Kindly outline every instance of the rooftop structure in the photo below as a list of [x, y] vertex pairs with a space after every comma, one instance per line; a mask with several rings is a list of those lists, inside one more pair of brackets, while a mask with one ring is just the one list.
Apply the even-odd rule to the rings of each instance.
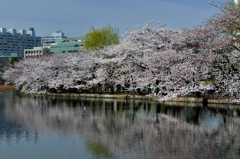
[[8, 32], [6, 28], [0, 28], [0, 56], [9, 56], [9, 54], [14, 53], [18, 54], [16, 55], [22, 57], [24, 56], [24, 49], [30, 49], [36, 46], [41, 46], [41, 38], [40, 36], [36, 36], [34, 28], [29, 28], [29, 30], [27, 33], [25, 29], [17, 31], [16, 29], [9, 29], [9, 31]]
[[54, 31], [51, 36], [48, 36], [42, 37], [42, 43], [43, 47], [47, 47], [50, 48], [50, 45], [53, 43], [55, 43], [55, 40], [58, 39], [66, 38], [63, 32], [60, 31], [62, 30], [58, 31]]

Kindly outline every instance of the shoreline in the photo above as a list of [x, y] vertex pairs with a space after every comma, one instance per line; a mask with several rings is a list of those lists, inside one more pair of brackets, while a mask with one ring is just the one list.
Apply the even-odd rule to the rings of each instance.
[[12, 85], [11, 86], [7, 85], [6, 85], [0, 85], [0, 91], [12, 89], [15, 89], [17, 87]]
[[32, 94], [29, 96], [47, 96], [66, 97], [71, 97], [89, 98], [93, 98], [100, 99], [98, 98], [115, 99], [124, 99], [129, 100], [127, 99], [136, 100], [144, 100], [157, 101], [161, 103], [171, 104], [172, 103], [176, 104], [177, 103], [188, 103], [188, 104], [192, 103], [196, 103], [198, 105], [207, 103], [208, 105], [215, 104], [221, 104], [221, 105], [225, 104], [229, 104], [233, 105], [238, 106], [240, 107], [240, 103], [234, 101], [229, 98], [212, 98], [200, 97], [186, 96], [174, 98], [173, 99], [169, 101], [161, 102], [156, 97], [149, 95], [150, 96], [142, 95], [124, 94], [125, 93], [119, 94], [104, 94], [78, 93], [48, 93], [50, 92], [43, 94]]
[[[141, 100], [154, 101], [166, 104], [167, 105], [182, 105], [180, 106], [195, 105], [197, 106], [202, 105], [206, 105], [214, 107], [214, 105], [221, 105], [221, 108], [226, 107], [239, 107], [240, 109], [240, 102], [236, 102], [233, 100], [229, 98], [213, 98], [214, 96], [212, 98], [200, 97], [187, 96], [179, 97], [173, 99], [169, 101], [161, 102], [156, 97], [149, 95], [150, 96], [125, 93], [115, 94], [104, 94], [84, 93], [52, 93], [48, 92], [46, 93], [39, 93], [29, 94], [30, 96], [37, 97], [51, 96], [60, 97], [70, 97], [77, 98], [75, 97], [82, 98], [89, 98], [102, 99], [100, 98], [107, 99], [115, 99], [134, 100]], [[10, 86], [0, 85], [0, 91], [12, 89], [16, 89], [16, 86]]]

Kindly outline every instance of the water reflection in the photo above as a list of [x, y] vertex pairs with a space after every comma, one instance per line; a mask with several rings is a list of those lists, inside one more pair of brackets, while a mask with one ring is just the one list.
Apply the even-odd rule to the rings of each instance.
[[4, 103], [7, 102], [7, 103], [14, 100], [17, 100], [16, 92], [14, 91], [0, 91], [1, 92], [0, 95], [0, 143], [4, 141], [6, 144], [10, 145], [15, 143], [26, 142], [31, 142], [36, 143], [38, 139], [38, 135], [37, 132], [31, 131], [22, 127], [22, 126], [14, 121], [8, 120], [6, 120], [5, 116], [6, 118]]
[[[38, 143], [38, 134], [45, 132], [50, 132], [54, 134], [61, 134], [78, 138], [79, 136], [83, 138], [86, 151], [96, 158], [128, 158], [132, 159], [139, 158], [231, 158], [239, 158], [240, 150], [240, 120], [236, 114], [237, 110], [219, 109], [203, 107], [186, 107], [166, 106], [162, 104], [153, 102], [124, 100], [77, 99], [49, 97], [50, 98], [25, 98], [13, 100], [4, 100], [4, 107], [1, 107], [0, 114], [1, 120], [4, 124], [0, 128], [0, 143], [4, 141], [12, 140], [18, 136], [23, 136], [27, 140], [33, 140]], [[235, 114], [235, 118], [231, 117]]]

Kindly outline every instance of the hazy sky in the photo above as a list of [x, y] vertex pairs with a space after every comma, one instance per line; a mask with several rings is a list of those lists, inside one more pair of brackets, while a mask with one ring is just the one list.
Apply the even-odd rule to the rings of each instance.
[[[157, 22], [168, 23], [168, 28], [173, 29], [177, 29], [181, 27], [191, 27], [199, 25], [206, 18], [219, 11], [218, 9], [206, 3], [212, 0], [36, 0], [5, 0], [0, 5], [0, 27], [9, 29], [12, 28], [19, 30], [20, 29], [24, 29], [28, 30], [29, 27], [34, 27], [37, 35], [40, 36], [45, 36], [50, 35], [55, 30], [61, 29], [67, 37], [78, 37], [83, 35], [89, 31], [89, 27], [93, 26], [96, 28], [100, 28], [110, 24], [115, 27], [119, 28], [120, 33], [123, 34], [128, 29], [133, 29], [136, 25], [143, 26], [147, 22], [153, 20]], [[226, 2], [226, 0], [215, 0], [217, 1]]]

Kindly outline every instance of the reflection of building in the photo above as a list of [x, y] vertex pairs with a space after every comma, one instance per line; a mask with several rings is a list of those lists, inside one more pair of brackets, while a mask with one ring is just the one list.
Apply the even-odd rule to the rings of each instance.
[[32, 49], [25, 49], [24, 52], [24, 58], [37, 57], [42, 57], [44, 55], [50, 54], [50, 49], [48, 48], [39, 47], [35, 47]]
[[67, 38], [57, 39], [56, 38], [55, 43], [51, 44], [50, 49], [51, 47], [51, 53], [53, 53], [55, 55], [60, 55], [70, 53], [74, 53], [81, 52], [83, 51], [82, 38], [80, 37], [76, 37], [78, 38]]
[[30, 28], [27, 34], [26, 31], [27, 30], [21, 30], [17, 33], [16, 29], [10, 29], [8, 33], [6, 29], [7, 28], [0, 28], [0, 56], [10, 56], [7, 54], [12, 53], [16, 53], [18, 57], [19, 56], [23, 57], [24, 55], [24, 49], [30, 49], [36, 46], [41, 46], [41, 37], [35, 36], [35, 33], [34, 28]]

